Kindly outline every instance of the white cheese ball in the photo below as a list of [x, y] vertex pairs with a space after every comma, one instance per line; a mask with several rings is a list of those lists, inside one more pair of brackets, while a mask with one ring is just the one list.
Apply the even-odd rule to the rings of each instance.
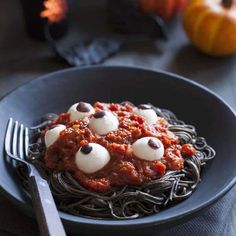
[[152, 137], [146, 137], [139, 139], [135, 142], [132, 145], [132, 147], [134, 155], [140, 159], [148, 161], [157, 161], [161, 159], [163, 157], [164, 153], [164, 147], [162, 143], [159, 139]]
[[110, 160], [110, 155], [107, 149], [100, 145], [96, 143], [89, 143], [89, 144], [82, 146], [77, 152], [75, 156], [75, 162], [77, 167], [83, 172], [87, 174], [91, 174], [96, 172], [100, 170], [105, 166], [107, 165]]
[[71, 121], [81, 119], [94, 113], [94, 108], [88, 103], [82, 102], [78, 102], [80, 103], [77, 103], [73, 105], [69, 108], [68, 113], [70, 113], [70, 119]]
[[142, 116], [149, 125], [155, 124], [157, 122], [158, 118], [158, 117], [155, 111], [148, 105], [145, 105], [145, 104], [134, 108], [133, 111], [136, 115], [141, 116]]
[[95, 113], [91, 120], [90, 119], [89, 128], [95, 133], [101, 135], [105, 135], [110, 132], [118, 129], [119, 123], [117, 117], [110, 112], [108, 111], [102, 111]]
[[47, 148], [57, 141], [57, 140], [60, 136], [60, 132], [64, 130], [65, 128], [66, 130], [66, 126], [64, 125], [58, 125], [54, 127], [53, 128], [48, 130], [46, 133], [44, 138], [45, 144]]

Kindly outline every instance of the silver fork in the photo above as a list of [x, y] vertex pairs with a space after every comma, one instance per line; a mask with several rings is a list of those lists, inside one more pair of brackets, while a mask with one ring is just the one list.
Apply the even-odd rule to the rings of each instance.
[[28, 179], [32, 197], [34, 208], [40, 231], [40, 235], [47, 236], [65, 236], [66, 234], [58, 213], [56, 206], [51, 193], [50, 189], [46, 180], [42, 178], [37, 169], [31, 164], [27, 160], [28, 149], [29, 141], [29, 132], [28, 128], [16, 121], [14, 123], [11, 117], [8, 122], [5, 138], [5, 151], [7, 156], [20, 163], [26, 166], [28, 171]]

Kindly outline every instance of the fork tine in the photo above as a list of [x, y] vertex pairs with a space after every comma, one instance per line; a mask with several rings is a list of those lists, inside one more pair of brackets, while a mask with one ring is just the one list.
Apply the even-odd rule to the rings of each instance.
[[23, 160], [24, 158], [24, 141], [23, 143], [24, 139], [24, 128], [23, 124], [20, 125], [19, 134], [19, 138], [18, 147], [18, 151], [19, 155], [18, 153], [19, 158]]
[[24, 148], [25, 156], [28, 157], [28, 153], [29, 141], [29, 132], [28, 128], [25, 128], [24, 131], [24, 142], [25, 140], [24, 144]]
[[8, 121], [8, 122], [5, 138], [5, 150], [8, 155], [9, 155], [9, 154], [11, 150], [11, 134], [13, 126], [13, 120], [11, 117]]
[[[5, 138], [5, 151], [10, 160], [16, 160], [18, 165], [20, 161], [23, 164], [27, 167], [28, 171], [28, 175], [29, 185], [32, 192], [31, 193], [36, 212], [36, 217], [40, 226], [41, 235], [57, 235], [66, 236], [64, 229], [57, 211], [56, 206], [51, 193], [50, 189], [46, 180], [41, 177], [39, 171], [33, 165], [22, 159], [24, 157], [24, 153], [28, 155], [29, 135], [28, 128], [24, 128], [22, 124], [18, 127], [19, 126], [17, 121], [15, 122], [13, 128], [13, 120], [11, 117], [8, 122]], [[12, 164], [15, 167], [20, 166]]]
[[15, 156], [17, 156], [17, 148], [18, 134], [18, 128], [19, 124], [18, 126], [18, 121], [15, 121], [14, 124], [13, 134], [12, 147], [12, 154]]

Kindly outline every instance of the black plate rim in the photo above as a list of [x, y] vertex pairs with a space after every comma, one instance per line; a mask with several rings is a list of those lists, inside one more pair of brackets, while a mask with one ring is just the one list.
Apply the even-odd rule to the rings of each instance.
[[[130, 228], [140, 228], [147, 227], [153, 225], [159, 225], [184, 218], [194, 214], [202, 210], [211, 205], [228, 192], [236, 183], [236, 176], [234, 176], [230, 182], [216, 195], [205, 202], [196, 206], [190, 211], [184, 211], [181, 215], [177, 214], [173, 215], [170, 217], [166, 217], [159, 220], [146, 220], [145, 217], [132, 220], [105, 220], [74, 216], [60, 211], [60, 215], [63, 221], [70, 223], [77, 224], [81, 224], [89, 226], [100, 226], [108, 228], [119, 227]], [[183, 81], [204, 91], [214, 97], [219, 101], [225, 106], [226, 106], [236, 119], [236, 113], [226, 101], [214, 92], [203, 85], [197, 82], [180, 75], [162, 70], [156, 69], [151, 69], [144, 67], [139, 66], [113, 65], [105, 65], [99, 66], [87, 66], [80, 68], [75, 67], [63, 69], [48, 73], [44, 75], [38, 77], [30, 81], [25, 82], [12, 90], [3, 96], [0, 100], [1, 103], [5, 99], [11, 94], [15, 92], [20, 88], [40, 80], [44, 80], [50, 77], [60, 74], [75, 71], [96, 69], [100, 70], [113, 69], [129, 69], [140, 70], [148, 72], [152, 72], [166, 75], [175, 79]], [[2, 185], [0, 185], [0, 193], [2, 194], [19, 207], [28, 210], [32, 211], [31, 207], [27, 203], [19, 201], [16, 196], [12, 195], [4, 189]], [[75, 220], [79, 218], [79, 221]]]

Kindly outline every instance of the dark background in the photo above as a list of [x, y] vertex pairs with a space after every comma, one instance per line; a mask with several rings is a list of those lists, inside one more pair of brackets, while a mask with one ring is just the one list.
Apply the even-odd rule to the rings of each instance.
[[[220, 95], [234, 108], [236, 108], [236, 57], [216, 58], [209, 57], [200, 53], [191, 46], [186, 38], [181, 26], [180, 20], [175, 20], [169, 28], [169, 42], [163, 42], [162, 40], [128, 39], [123, 50], [119, 53], [108, 60], [103, 64], [144, 66], [149, 68], [165, 70], [180, 74], [205, 85]], [[10, 90], [26, 81], [33, 79], [45, 73], [66, 67], [67, 66], [52, 59], [52, 53], [45, 43], [32, 41], [25, 32], [24, 21], [19, 0], [0, 1], [0, 97]], [[68, 36], [61, 41], [62, 44], [77, 42], [80, 38], [87, 38], [93, 36], [101, 36], [109, 34], [109, 27], [107, 23], [107, 19], [105, 7], [105, 0], [88, 1], [84, 0], [73, 0], [72, 3], [71, 25]]]
[[[135, 37], [126, 39], [125, 45], [121, 52], [120, 52], [103, 63], [107, 65], [132, 65], [164, 70], [176, 73], [198, 82], [206, 86], [221, 96], [236, 110], [236, 57], [215, 58], [204, 55], [199, 52], [190, 45], [182, 29], [180, 19], [175, 19], [169, 26], [169, 41], [143, 39]], [[0, 0], [0, 97], [3, 97], [6, 93], [25, 82], [29, 81], [37, 77], [46, 73], [67, 67], [66, 65], [57, 61], [53, 58], [53, 54], [48, 45], [44, 42], [39, 42], [31, 40], [25, 31], [24, 20], [19, 0]], [[105, 4], [106, 0], [73, 0], [71, 11], [71, 22], [68, 36], [59, 41], [63, 45], [72, 44], [82, 39], [109, 35], [110, 27], [107, 22], [107, 18]], [[26, 218], [7, 201], [0, 197], [0, 204], [1, 212], [5, 212], [5, 214], [0, 213], [0, 228], [9, 231], [9, 222], [12, 231], [21, 235], [25, 235], [36, 227], [33, 221]], [[235, 230], [235, 226], [236, 216], [231, 216], [232, 226], [232, 230]], [[6, 233], [0, 235], [11, 235]]]

